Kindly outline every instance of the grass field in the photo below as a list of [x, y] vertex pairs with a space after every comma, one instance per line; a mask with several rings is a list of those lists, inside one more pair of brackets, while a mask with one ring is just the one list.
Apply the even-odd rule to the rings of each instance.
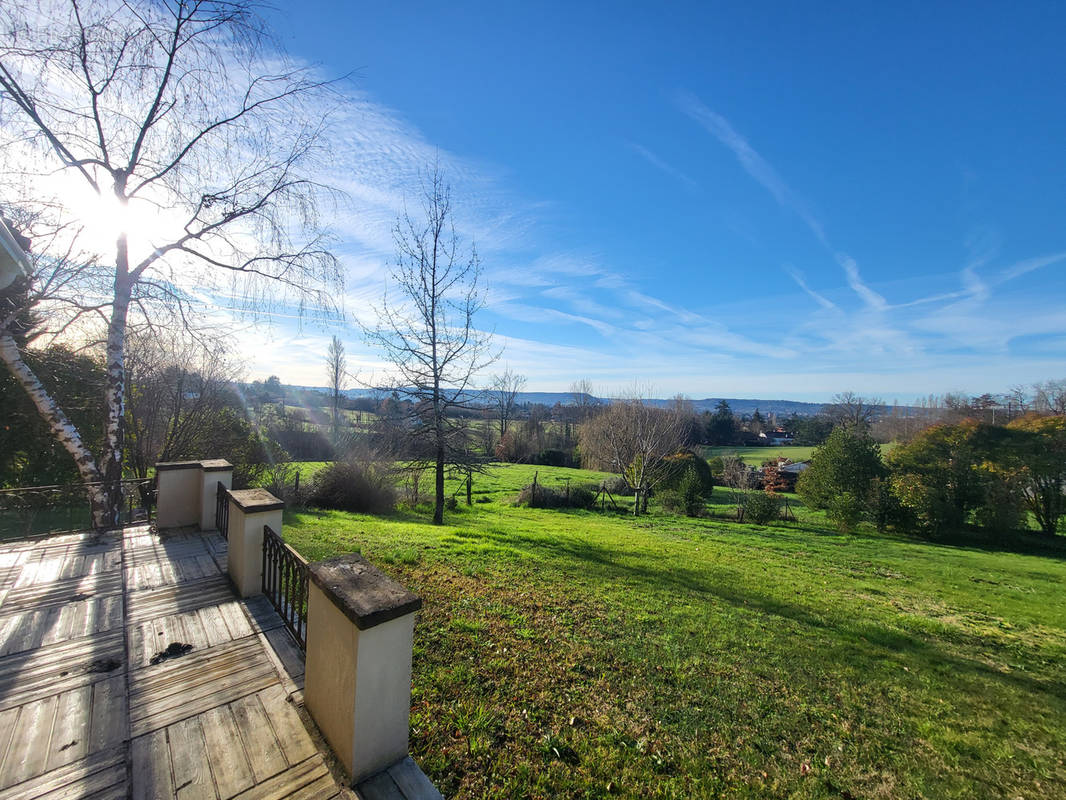
[[803, 446], [788, 446], [766, 447], [702, 446], [700, 450], [704, 458], [708, 459], [730, 455], [738, 455], [750, 466], [761, 466], [764, 461], [777, 457], [785, 457], [797, 462], [809, 459], [815, 448]]
[[488, 500], [448, 515], [444, 527], [427, 524], [428, 508], [381, 518], [332, 512], [286, 512], [285, 537], [312, 560], [356, 549], [423, 597], [426, 604], [416, 623], [411, 747], [414, 755], [448, 798], [577, 797], [1028, 798], [1066, 796], [1066, 547], [1015, 542], [1016, 553], [863, 534], [844, 536], [829, 532], [811, 512], [798, 523], [761, 527], [656, 514], [638, 519], [620, 514], [515, 508], [509, 501], [537, 470], [542, 483], [597, 474], [540, 467], [507, 466], [475, 479], [475, 497]]

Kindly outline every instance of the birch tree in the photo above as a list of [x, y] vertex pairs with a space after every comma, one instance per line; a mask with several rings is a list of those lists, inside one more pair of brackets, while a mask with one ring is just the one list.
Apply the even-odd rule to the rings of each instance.
[[[38, 267], [31, 293], [50, 282], [46, 319], [53, 328], [99, 338], [105, 351], [107, 408], [102, 453], [92, 453], [56, 402], [29, 368], [10, 325], [0, 329], [0, 356], [76, 463], [91, 497], [95, 526], [117, 524], [123, 467], [127, 330], [132, 325], [188, 325], [200, 298], [247, 310], [258, 310], [270, 302], [290, 302], [295, 309], [326, 308], [338, 273], [314, 210], [323, 188], [311, 179], [323, 133], [323, 85], [309, 71], [291, 66], [271, 44], [251, 2], [227, 0], [6, 0], [0, 7], [0, 202], [7, 209], [33, 209], [71, 239], [81, 233], [79, 249], [54, 238], [48, 251], [35, 244]], [[66, 264], [65, 280], [53, 281], [53, 269]]]
[[403, 212], [394, 229], [396, 255], [382, 303], [376, 310], [376, 325], [365, 329], [368, 342], [379, 349], [394, 369], [391, 390], [412, 401], [413, 424], [405, 429], [411, 448], [420, 464], [432, 466], [435, 478], [434, 524], [443, 523], [445, 468], [473, 466], [470, 431], [464, 421], [455, 417], [454, 412], [472, 407], [472, 385], [477, 374], [496, 360], [489, 334], [474, 327], [474, 315], [485, 305], [479, 284], [481, 269], [475, 246], [465, 247], [455, 229], [450, 189], [439, 166], [435, 166], [423, 179], [420, 217]]

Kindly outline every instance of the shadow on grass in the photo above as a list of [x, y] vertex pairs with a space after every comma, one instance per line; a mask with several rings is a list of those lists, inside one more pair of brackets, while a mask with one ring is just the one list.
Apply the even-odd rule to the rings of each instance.
[[[651, 590], [665, 589], [697, 593], [715, 598], [734, 607], [789, 620], [810, 629], [818, 630], [844, 644], [873, 655], [884, 656], [884, 651], [908, 656], [921, 662], [921, 669], [949, 668], [953, 672], [1014, 685], [1031, 693], [1040, 693], [1066, 703], [1066, 685], [1057, 680], [1043, 680], [1015, 672], [1004, 673], [982, 662], [949, 653], [934, 643], [915, 636], [881, 627], [874, 621], [866, 624], [815, 614], [800, 606], [733, 584], [711, 580], [705, 572], [673, 565], [660, 567], [646, 560], [638, 564], [619, 557], [615, 550], [575, 539], [562, 540], [518, 534], [487, 533], [484, 538], [507, 543], [508, 547], [540, 554], [559, 563], [570, 562], [586, 576], [605, 581], [627, 579], [647, 584]], [[976, 652], [983, 652], [990, 646], [987, 639], [964, 634], [965, 644]]]

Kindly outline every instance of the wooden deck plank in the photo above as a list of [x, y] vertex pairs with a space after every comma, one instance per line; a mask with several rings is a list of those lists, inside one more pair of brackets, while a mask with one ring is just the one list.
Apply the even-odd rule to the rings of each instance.
[[221, 575], [204, 580], [152, 590], [140, 591], [131, 591], [128, 598], [127, 623], [136, 623], [155, 617], [181, 613], [234, 600], [232, 590], [227, 580]]
[[46, 768], [52, 770], [85, 757], [89, 751], [90, 711], [92, 696], [92, 687], [88, 685], [59, 694], [55, 723]]
[[128, 722], [126, 684], [126, 677], [122, 673], [92, 684], [92, 701], [89, 738], [90, 753], [105, 749], [128, 738]]
[[57, 705], [57, 698], [52, 696], [26, 704], [21, 709], [15, 724], [14, 735], [0, 775], [0, 789], [14, 785], [41, 774], [45, 771]]
[[39, 609], [53, 605], [63, 605], [93, 596], [112, 595], [120, 596], [123, 588], [121, 571], [115, 570], [90, 574], [48, 584], [31, 584], [21, 588], [12, 588], [7, 594], [0, 609], [0, 613], [7, 614], [30, 609]]
[[116, 788], [122, 789], [119, 796], [124, 796], [126, 779], [125, 748], [119, 747], [101, 752], [0, 791], [0, 800], [69, 800], [108, 793]]
[[3, 775], [4, 767], [6, 760], [7, 752], [12, 742], [14, 736], [15, 726], [20, 710], [18, 707], [0, 711], [0, 775]]
[[255, 782], [253, 771], [246, 754], [236, 720], [228, 706], [208, 710], [199, 718], [207, 746], [211, 769], [220, 798], [226, 800], [253, 786]]
[[[0, 800], [73, 800], [167, 797], [266, 800], [354, 797], [336, 783], [290, 698], [302, 683], [303, 657], [264, 598], [237, 599], [224, 573], [227, 545], [224, 536], [187, 531], [158, 534], [142, 526], [117, 536], [75, 535], [0, 547]], [[174, 640], [194, 645], [193, 652], [152, 666], [147, 662]], [[5, 654], [5, 645], [20, 648]]]
[[243, 599], [240, 603], [253, 629], [257, 632], [263, 632], [277, 628], [282, 627], [283, 621], [264, 594], [252, 597]]
[[[86, 637], [0, 658], [0, 709], [13, 707], [101, 680], [124, 669], [124, 649], [121, 631], [115, 631], [90, 637]], [[114, 664], [115, 669], [105, 670]]]
[[138, 688], [136, 695], [131, 690], [130, 709], [131, 734], [137, 736], [216, 706], [230, 702], [277, 682], [277, 675], [265, 657], [250, 664], [238, 663], [221, 670], [206, 670], [197, 676], [175, 675], [169, 684], [164, 683], [153, 689]]
[[270, 721], [259, 700], [257, 695], [249, 695], [232, 703], [230, 707], [241, 733], [252, 770], [257, 782], [262, 782], [268, 778], [286, 770], [289, 765], [274, 735]]
[[130, 756], [133, 800], [156, 800], [173, 797], [172, 771], [166, 730], [162, 729], [132, 740]]
[[167, 731], [170, 747], [170, 757], [173, 768], [174, 796], [177, 800], [215, 800], [216, 796], [213, 782], [209, 767], [206, 747], [198, 720], [194, 717], [176, 723], [168, 727]]
[[318, 798], [331, 797], [337, 793], [337, 787], [321, 756], [317, 755], [263, 782], [236, 796], [237, 800], [303, 800], [303, 798]]
[[298, 713], [288, 701], [286, 694], [280, 685], [274, 685], [259, 692], [258, 697], [289, 766], [293, 766], [316, 754], [316, 748]]
[[208, 646], [214, 646], [230, 641], [230, 634], [223, 618], [219, 610], [215, 605], [198, 608], [196, 613], [203, 628]]
[[218, 608], [233, 639], [249, 636], [253, 633], [251, 626], [239, 603], [232, 601], [231, 602], [220, 604]]

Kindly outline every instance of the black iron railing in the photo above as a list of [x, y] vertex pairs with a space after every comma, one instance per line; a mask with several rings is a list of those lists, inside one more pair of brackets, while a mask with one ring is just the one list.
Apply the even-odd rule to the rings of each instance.
[[306, 649], [308, 587], [308, 575], [307, 562], [276, 533], [268, 526], [264, 526], [263, 549], [263, 591], [283, 620], [287, 628], [302, 649]]
[[[52, 532], [88, 529], [92, 527], [91, 503], [89, 497], [89, 488], [101, 486], [103, 482], [23, 487], [0, 489], [0, 538], [8, 538]], [[155, 478], [149, 479], [125, 479], [121, 481], [122, 499], [118, 523], [122, 525], [151, 521], [156, 495]]]
[[229, 515], [228, 490], [222, 481], [218, 481], [216, 493], [216, 510], [215, 517], [216, 529], [224, 536], [228, 534], [228, 521]]

